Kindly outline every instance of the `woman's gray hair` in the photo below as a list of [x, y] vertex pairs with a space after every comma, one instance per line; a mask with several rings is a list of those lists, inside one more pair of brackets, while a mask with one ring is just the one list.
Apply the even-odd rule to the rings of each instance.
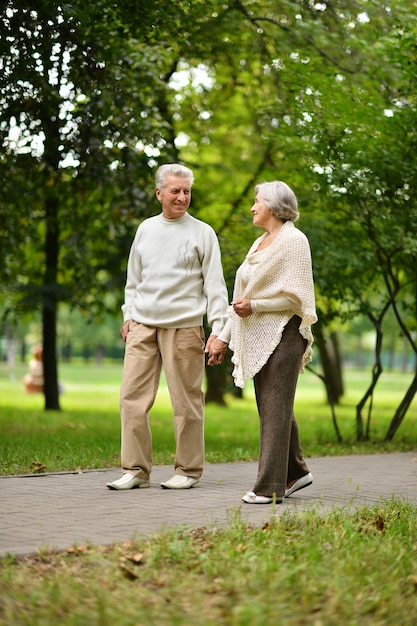
[[160, 189], [164, 188], [166, 184], [166, 180], [167, 176], [172, 175], [187, 178], [191, 187], [194, 181], [194, 176], [192, 170], [187, 167], [180, 164], [173, 163], [175, 164], [166, 164], [162, 165], [157, 169], [155, 177], [156, 183], [156, 188]]
[[264, 203], [272, 212], [277, 219], [294, 222], [298, 220], [299, 217], [298, 204], [295, 194], [289, 186], [284, 181], [274, 181], [272, 182], [266, 182], [256, 185], [255, 189], [255, 193], [260, 195], [261, 198]]

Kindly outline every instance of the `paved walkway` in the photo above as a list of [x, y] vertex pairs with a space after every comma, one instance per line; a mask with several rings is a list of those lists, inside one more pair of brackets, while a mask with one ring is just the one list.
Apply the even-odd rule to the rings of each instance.
[[307, 460], [314, 477], [313, 485], [296, 493], [279, 505], [250, 505], [240, 502], [241, 495], [253, 487], [258, 463], [236, 463], [207, 465], [200, 486], [191, 490], [177, 491], [161, 489], [160, 482], [170, 477], [173, 472], [172, 466], [158, 466], [153, 469], [150, 489], [137, 489], [124, 492], [107, 490], [105, 483], [120, 477], [120, 469], [53, 474], [0, 477], [0, 555], [33, 553], [42, 548], [64, 550], [69, 547], [87, 543], [108, 544], [154, 533], [171, 527], [195, 527], [205, 525], [226, 525], [238, 508], [247, 521], [259, 526], [275, 515], [281, 515], [285, 510], [300, 511], [306, 507], [325, 512], [336, 506], [370, 506], [384, 500], [403, 499], [417, 507], [417, 452], [374, 455], [312, 458]]

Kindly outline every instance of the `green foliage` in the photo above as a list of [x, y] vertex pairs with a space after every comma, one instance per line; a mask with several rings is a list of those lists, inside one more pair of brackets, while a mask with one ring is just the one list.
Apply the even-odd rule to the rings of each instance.
[[[2, 14], [1, 26], [9, 35], [1, 39], [3, 70], [1, 78], [0, 137], [3, 148], [0, 165], [4, 182], [1, 194], [1, 240], [3, 253], [0, 271], [8, 287], [1, 293], [7, 304], [33, 310], [51, 292], [57, 300], [66, 300], [91, 311], [91, 305], [103, 307], [103, 290], [121, 288], [125, 268], [118, 267], [126, 258], [134, 224], [140, 215], [149, 212], [150, 182], [151, 178], [149, 160], [144, 151], [147, 144], [155, 144], [163, 134], [164, 120], [153, 112], [161, 90], [160, 74], [165, 71], [166, 55], [152, 53], [140, 42], [127, 38], [127, 28], [117, 17], [110, 2], [65, 5], [55, 2], [41, 3], [34, 12], [23, 2], [8, 2]], [[56, 276], [47, 272], [51, 266], [53, 246], [56, 246]]]

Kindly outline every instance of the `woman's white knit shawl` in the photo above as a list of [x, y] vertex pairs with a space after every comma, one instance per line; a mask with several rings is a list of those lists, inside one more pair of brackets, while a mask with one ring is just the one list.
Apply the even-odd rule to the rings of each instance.
[[[299, 332], [307, 341], [306, 349], [301, 361], [300, 372], [304, 371], [305, 365], [311, 360], [313, 339], [310, 325], [317, 321], [315, 306], [314, 288], [310, 247], [307, 237], [288, 220], [282, 227], [273, 243], [262, 251], [255, 251], [266, 234], [258, 238], [251, 246], [245, 260], [237, 271], [234, 288], [233, 301], [245, 298], [256, 300], [284, 295], [295, 304], [294, 311], [282, 311], [254, 313], [248, 317], [242, 319], [231, 308], [231, 334], [230, 347], [233, 351], [232, 361], [234, 365], [233, 377], [236, 386], [243, 388], [246, 381], [254, 377], [267, 361], [281, 340], [284, 328], [295, 313], [301, 316]], [[248, 262], [251, 266], [250, 277], [245, 286], [242, 276], [247, 274], [244, 267]]]

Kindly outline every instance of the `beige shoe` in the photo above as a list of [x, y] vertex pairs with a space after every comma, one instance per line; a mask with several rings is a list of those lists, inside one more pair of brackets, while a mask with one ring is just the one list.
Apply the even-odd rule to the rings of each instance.
[[106, 483], [106, 485], [109, 489], [120, 490], [126, 490], [136, 488], [146, 488], [150, 486], [149, 480], [139, 478], [132, 475], [128, 473], [124, 473], [121, 478], [115, 481]]
[[188, 489], [199, 485], [200, 479], [188, 476], [178, 475], [180, 474], [175, 474], [172, 478], [165, 482], [161, 483], [161, 487], [167, 489]]

